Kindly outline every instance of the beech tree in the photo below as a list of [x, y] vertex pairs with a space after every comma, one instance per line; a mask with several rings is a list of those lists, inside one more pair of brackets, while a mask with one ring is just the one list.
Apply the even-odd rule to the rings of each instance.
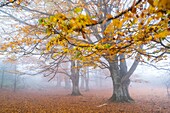
[[[140, 60], [143, 60], [143, 57], [147, 57], [149, 61], [152, 56], [154, 60], [161, 60], [168, 49], [163, 47], [159, 48], [155, 48], [156, 45], [161, 44], [163, 40], [165, 40], [169, 33], [168, 23], [169, 19], [168, 12], [168, 7], [162, 7], [165, 2], [160, 2], [163, 4], [160, 6], [156, 6], [155, 4], [160, 1], [156, 1], [148, 7], [146, 1], [138, 0], [140, 1], [133, 1], [130, 7], [126, 8], [121, 11], [117, 11], [117, 16], [112, 16], [113, 11], [111, 10], [113, 6], [113, 1], [82, 1], [81, 5], [85, 4], [84, 7], [77, 7], [72, 11], [72, 15], [62, 13], [58, 13], [55, 15], [48, 18], [43, 18], [39, 20], [39, 23], [47, 28], [47, 34], [53, 35], [49, 41], [46, 46], [47, 51], [52, 50], [50, 49], [56, 45], [62, 45], [62, 52], [66, 53], [73, 54], [72, 59], [79, 59], [85, 64], [90, 61], [96, 62], [95, 65], [101, 63], [100, 58], [103, 57], [107, 60], [108, 64], [103, 64], [109, 69], [113, 84], [113, 95], [109, 100], [119, 102], [125, 101], [129, 102], [133, 99], [129, 96], [128, 87], [130, 83], [130, 77], [136, 68]], [[132, 56], [132, 55], [136, 54], [135, 60], [133, 64], [129, 70], [127, 70], [127, 65], [125, 59]], [[88, 8], [88, 4], [93, 4], [94, 9], [94, 11]], [[67, 44], [74, 45], [73, 49], [68, 48]], [[93, 35], [93, 33], [96, 38], [96, 40], [89, 36], [87, 35]], [[93, 12], [98, 13], [98, 12], [102, 13], [96, 16]], [[83, 14], [84, 9], [87, 14]], [[142, 48], [146, 45], [145, 49]], [[117, 3], [121, 3], [118, 0]], [[97, 7], [94, 6], [97, 3]], [[153, 52], [146, 51], [148, 50]], [[92, 19], [92, 15], [94, 16]]]
[[[161, 60], [165, 58], [165, 54], [169, 52], [169, 45], [167, 37], [169, 34], [169, 23], [170, 13], [169, 9], [170, 4], [168, 0], [147, 0], [149, 1], [143, 0], [124, 1], [118, 0], [95, 0], [91, 1], [85, 0], [74, 1], [68, 0], [69, 1], [62, 2], [66, 10], [62, 11], [57, 11], [53, 14], [47, 17], [39, 19], [39, 26], [35, 29], [40, 29], [32, 34], [31, 33], [30, 28], [26, 30], [27, 35], [35, 35], [38, 37], [30, 38], [22, 38], [16, 39], [9, 43], [3, 44], [2, 50], [5, 50], [11, 46], [13, 50], [24, 49], [19, 47], [25, 45], [35, 47], [28, 53], [32, 53], [38, 50], [41, 55], [53, 59], [58, 62], [62, 62], [60, 61], [63, 60], [63, 56], [67, 56], [73, 61], [77, 61], [84, 66], [90, 66], [104, 68], [108, 68], [113, 84], [113, 92], [112, 96], [109, 100], [113, 102], [129, 102], [133, 100], [130, 96], [128, 88], [130, 83], [130, 77], [135, 70], [139, 62], [144, 60], [146, 57], [149, 60], [157, 61]], [[127, 66], [126, 59], [132, 57], [135, 59], [133, 64], [128, 70]], [[107, 62], [102, 62], [104, 61], [100, 58], [104, 58]], [[39, 37], [45, 34], [45, 37], [41, 38]], [[74, 75], [77, 75], [76, 72], [73, 71]], [[167, 41], [166, 43], [163, 41]]]
[[[85, 64], [90, 61], [96, 62], [95, 65], [101, 63], [100, 58], [103, 57], [107, 60], [108, 64], [101, 62], [109, 69], [113, 83], [113, 88], [114, 88], [112, 97], [109, 99], [112, 101], [131, 101], [132, 99], [129, 94], [128, 87], [130, 82], [129, 78], [132, 74], [136, 68], [140, 60], [143, 60], [143, 57], [147, 57], [149, 61], [150, 57], [157, 58], [154, 60], [159, 60], [163, 58], [163, 54], [166, 53], [167, 48], [159, 48], [153, 51], [155, 45], [159, 44], [166, 38], [169, 33], [168, 29], [168, 25], [169, 17], [167, 16], [168, 8], [164, 9], [166, 11], [162, 11], [162, 6], [158, 7], [154, 6], [148, 6], [146, 1], [139, 0], [131, 3], [131, 6], [120, 11], [114, 12], [118, 14], [116, 16], [112, 16], [113, 10], [111, 10], [113, 6], [113, 2], [105, 1], [82, 1], [81, 5], [85, 4], [84, 7], [77, 7], [72, 11], [73, 15], [66, 14], [62, 13], [58, 13], [55, 15], [48, 18], [43, 18], [38, 21], [42, 26], [46, 26], [47, 30], [47, 34], [53, 35], [49, 41], [46, 46], [47, 51], [52, 50], [50, 49], [56, 45], [62, 45], [62, 52], [72, 54], [75, 56], [71, 59], [79, 59]], [[125, 59], [132, 56], [134, 54], [136, 54], [135, 60], [133, 64], [128, 71]], [[96, 3], [98, 6], [93, 10], [88, 7], [88, 4], [90, 4], [90, 8], [92, 3], [94, 8]], [[74, 45], [73, 49], [68, 48], [67, 44]], [[87, 35], [93, 35], [97, 38], [95, 39]], [[96, 16], [93, 12], [98, 13], [98, 12], [102, 13]], [[142, 48], [144, 45], [148, 46], [144, 49]], [[87, 14], [83, 14], [84, 9]], [[120, 1], [116, 1], [118, 5], [118, 2], [120, 5]], [[146, 50], [151, 50], [151, 53]], [[92, 19], [92, 15], [94, 16]], [[155, 54], [160, 53], [162, 54]], [[156, 2], [153, 3], [156, 4]]]

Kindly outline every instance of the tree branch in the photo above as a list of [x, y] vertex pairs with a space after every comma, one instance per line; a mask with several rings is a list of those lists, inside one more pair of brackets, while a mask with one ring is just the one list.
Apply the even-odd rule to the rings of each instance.
[[[110, 18], [102, 20], [96, 23], [92, 23], [85, 26], [93, 26], [98, 24], [102, 24], [104, 21], [108, 21], [107, 22], [114, 19], [121, 17], [122, 15], [128, 13], [126, 12], [132, 11], [132, 10], [134, 6], [133, 4], [131, 7], [117, 15], [117, 16]], [[142, 0], [138, 0], [140, 1], [136, 2], [135, 6], [142, 2]]]
[[8, 13], [2, 10], [0, 10], [0, 12], [1, 12], [7, 15], [17, 21], [23, 24], [27, 25], [32, 26], [32, 25], [24, 21], [17, 18], [11, 14]]
[[18, 0], [12, 0], [14, 1], [2, 2], [0, 3], [0, 7], [3, 7], [8, 5], [12, 3], [14, 3]]

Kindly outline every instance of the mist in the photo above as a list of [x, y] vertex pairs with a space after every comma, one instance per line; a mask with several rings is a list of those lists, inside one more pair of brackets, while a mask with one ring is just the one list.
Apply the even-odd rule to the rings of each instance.
[[170, 8], [170, 0], [81, 0], [1, 0], [0, 3], [0, 90], [0, 113], [170, 113], [170, 94], [169, 90], [170, 86], [170, 37], [170, 16], [169, 12]]
[[[17, 76], [17, 78], [16, 82], [17, 86], [16, 90], [19, 91], [29, 91], [27, 90], [34, 91], [41, 91], [45, 93], [47, 90], [51, 90], [56, 91], [56, 95], [57, 94], [57, 90], [64, 90], [68, 91], [65, 95], [69, 94], [70, 90], [71, 92], [72, 84], [70, 79], [67, 75], [60, 73], [56, 74], [54, 78], [52, 79], [51, 80], [52, 76], [49, 76], [45, 77], [43, 72], [38, 74], [36, 74], [40, 64], [36, 65], [39, 62], [30, 63], [30, 64], [23, 62], [21, 62], [18, 64], [8, 62], [8, 63], [1, 61], [1, 69], [2, 67], [1, 76], [1, 84], [2, 82], [2, 76], [4, 72], [4, 76], [3, 89], [8, 89], [13, 90], [14, 85], [15, 81], [15, 76]], [[161, 88], [164, 93], [162, 96], [166, 96], [166, 83], [168, 82], [169, 78], [169, 74], [167, 70], [166, 69], [167, 67], [160, 69], [159, 70], [154, 67], [150, 65], [141, 63], [133, 74], [130, 79], [131, 79], [130, 90], [136, 90], [142, 92], [146, 92], [143, 90], [147, 90], [149, 94], [153, 91], [156, 91]], [[89, 68], [88, 77], [88, 83], [89, 91], [94, 90], [108, 90], [112, 91], [112, 84], [110, 74], [108, 70], [106, 69], [102, 69], [98, 68], [94, 69], [95, 68]], [[80, 75], [79, 82], [79, 86], [81, 91], [84, 92], [86, 91], [86, 80], [85, 82], [86, 76], [84, 75]], [[129, 59], [128, 64], [130, 65], [133, 63]], [[14, 73], [15, 69], [16, 67], [16, 73], [15, 71]], [[163, 64], [166, 65], [166, 63]], [[166, 61], [161, 61], [164, 62]]]

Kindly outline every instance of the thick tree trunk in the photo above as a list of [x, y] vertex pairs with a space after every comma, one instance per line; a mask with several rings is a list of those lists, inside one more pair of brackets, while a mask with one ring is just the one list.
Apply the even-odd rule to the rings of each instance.
[[73, 96], [77, 96], [81, 95], [79, 88], [79, 77], [72, 77], [71, 82], [72, 80], [72, 91], [71, 95]]
[[121, 79], [112, 78], [113, 82], [114, 80], [113, 85], [113, 93], [110, 99], [109, 100], [109, 101], [114, 102], [130, 102], [134, 100], [130, 97], [129, 91], [128, 87], [129, 89], [130, 80], [126, 81], [125, 83], [121, 83], [120, 80]]
[[140, 56], [138, 53], [135, 60], [129, 70], [127, 68], [126, 60], [124, 54], [120, 54], [122, 55], [118, 55], [113, 58], [113, 62], [112, 60], [106, 58], [109, 63], [109, 70], [111, 75], [113, 86], [113, 93], [110, 99], [109, 100], [109, 101], [114, 102], [129, 102], [133, 101], [133, 100], [130, 95], [129, 92], [130, 79], [129, 79], [131, 75], [132, 75], [136, 68], [139, 62], [138, 60], [140, 57]]
[[72, 94], [70, 95], [76, 96], [80, 96], [81, 94], [79, 88], [79, 70], [78, 65], [79, 65], [77, 61], [77, 68], [76, 66], [76, 62], [74, 61], [72, 61], [71, 64], [71, 72], [72, 76], [71, 74], [72, 88]]
[[126, 62], [124, 63], [120, 63], [121, 66], [119, 66], [118, 62], [109, 62], [110, 66], [109, 70], [110, 70], [112, 80], [113, 86], [113, 93], [110, 99], [109, 100], [109, 101], [114, 102], [131, 102], [133, 99], [130, 97], [129, 90], [130, 79], [129, 78], [125, 80], [124, 81], [124, 82], [121, 81], [124, 76], [126, 75], [127, 71]]

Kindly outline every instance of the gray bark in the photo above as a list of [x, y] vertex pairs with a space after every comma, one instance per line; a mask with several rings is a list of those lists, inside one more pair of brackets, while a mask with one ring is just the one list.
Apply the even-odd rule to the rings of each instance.
[[78, 83], [78, 78], [77, 77], [74, 79], [72, 79], [72, 86], [73, 84], [72, 89], [72, 94], [70, 95], [75, 96], [80, 96], [81, 94], [79, 90], [79, 84], [78, 86], [79, 81]]
[[[109, 71], [110, 71], [113, 84], [113, 93], [110, 99], [109, 100], [109, 101], [114, 102], [129, 102], [133, 101], [133, 100], [130, 95], [129, 92], [129, 88], [130, 80], [129, 78], [135, 70], [138, 64], [139, 63], [133, 63], [133, 64], [128, 72], [127, 68], [126, 59], [124, 62], [120, 62], [120, 66], [118, 63], [119, 59], [118, 61], [118, 57], [119, 56], [115, 57], [114, 61], [111, 61], [107, 59], [109, 63], [110, 67], [109, 66]], [[124, 59], [124, 55], [120, 55], [119, 57], [120, 61], [123, 57]], [[127, 73], [131, 73], [129, 77], [124, 78], [127, 74]], [[133, 66], [133, 70], [131, 69]], [[123, 78], [123, 82], [122, 80]]]
[[4, 78], [4, 70], [3, 70], [1, 78], [1, 90], [3, 88]]
[[128, 102], [132, 100], [130, 96], [128, 91], [128, 87], [130, 83], [130, 80], [123, 83], [121, 83], [121, 78], [122, 74], [121, 76], [119, 70], [118, 65], [119, 64], [115, 62], [113, 63], [114, 62], [110, 63], [111, 79], [112, 77], [113, 87], [113, 92], [112, 96], [109, 100], [113, 102]]
[[[70, 95], [76, 96], [80, 96], [81, 94], [79, 88], [79, 69], [80, 68], [76, 67], [76, 62], [75, 61], [71, 61], [71, 74], [72, 88], [72, 94]], [[77, 64], [78, 66], [78, 61]]]
[[130, 77], [136, 69], [139, 63], [140, 55], [141, 54], [137, 54], [136, 58], [133, 63], [128, 72], [127, 70], [125, 74], [124, 72], [124, 75], [121, 81], [122, 82], [123, 82], [128, 79], [130, 78]]

